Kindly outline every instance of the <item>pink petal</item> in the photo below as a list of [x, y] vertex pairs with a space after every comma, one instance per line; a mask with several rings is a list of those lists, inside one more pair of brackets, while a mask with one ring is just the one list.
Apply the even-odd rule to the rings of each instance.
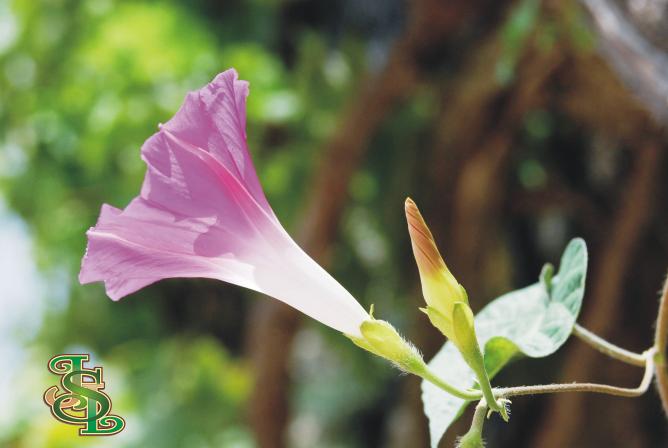
[[273, 214], [260, 185], [248, 151], [246, 140], [246, 101], [249, 91], [248, 82], [239, 80], [236, 71], [232, 69], [219, 74], [210, 84], [197, 91], [190, 92], [176, 115], [162, 127], [181, 140], [210, 153], [232, 173], [242, 181], [252, 196], [268, 213]]
[[218, 76], [213, 82], [197, 92], [190, 93], [176, 116], [145, 142], [141, 154], [148, 167], [141, 193], [123, 211], [104, 204], [97, 225], [88, 231], [88, 246], [79, 277], [81, 283], [104, 281], [108, 295], [115, 300], [164, 278], [181, 277], [207, 277], [222, 280], [271, 295], [333, 328], [354, 335], [359, 335], [359, 325], [369, 317], [356, 300], [339, 284], [299, 248], [279, 223], [264, 196], [248, 153], [244, 128], [247, 84], [237, 80], [236, 73], [230, 70]]

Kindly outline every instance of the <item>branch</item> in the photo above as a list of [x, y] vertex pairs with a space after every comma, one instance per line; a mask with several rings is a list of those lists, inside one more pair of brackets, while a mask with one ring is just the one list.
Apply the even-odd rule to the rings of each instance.
[[624, 15], [615, 3], [607, 0], [582, 0], [592, 16], [604, 56], [619, 75], [639, 98], [659, 123], [668, 123], [668, 56], [646, 39]]

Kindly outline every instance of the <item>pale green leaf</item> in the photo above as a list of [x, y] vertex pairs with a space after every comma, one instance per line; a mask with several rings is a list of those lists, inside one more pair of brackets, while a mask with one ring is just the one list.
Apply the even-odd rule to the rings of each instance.
[[[484, 347], [485, 365], [491, 378], [513, 358], [524, 355], [535, 358], [548, 356], [556, 351], [568, 338], [579, 313], [584, 292], [587, 263], [587, 251], [585, 242], [578, 237], [569, 243], [562, 256], [559, 271], [553, 278], [550, 267], [544, 268], [539, 282], [524, 288], [506, 294], [489, 303], [475, 318], [476, 331], [480, 346]], [[421, 387], [425, 413], [429, 420], [432, 447], [436, 447], [446, 430], [461, 414], [468, 403], [449, 394], [424, 380]], [[439, 376], [453, 385], [464, 389], [473, 387], [475, 376], [452, 343], [448, 341], [428, 365]]]

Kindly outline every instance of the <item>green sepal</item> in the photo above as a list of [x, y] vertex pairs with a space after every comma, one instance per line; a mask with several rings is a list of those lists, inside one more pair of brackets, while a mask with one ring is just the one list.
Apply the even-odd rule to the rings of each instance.
[[425, 307], [427, 308], [420, 308], [421, 311], [427, 315], [432, 325], [440, 331], [443, 335], [449, 339], [452, 339], [454, 335], [452, 325], [452, 319], [434, 307], [430, 306]]
[[456, 302], [453, 307], [453, 316], [452, 320], [453, 336], [451, 339], [455, 344], [466, 361], [475, 372], [484, 369], [484, 362], [475, 332], [474, 321], [474, 316], [470, 308], [466, 303], [460, 302]]
[[485, 444], [483, 439], [481, 430], [477, 428], [471, 427], [469, 431], [463, 436], [458, 439], [456, 443], [456, 448], [484, 448]]
[[462, 301], [468, 305], [469, 303], [468, 293], [467, 292], [463, 285], [459, 284], [459, 286], [461, 297], [461, 301]]
[[491, 410], [499, 413], [504, 420], [508, 422], [508, 416], [506, 408], [494, 397], [491, 385], [477, 337], [475, 332], [474, 319], [473, 313], [468, 304], [461, 302], [455, 302], [453, 309], [453, 326], [454, 338], [451, 339], [459, 351], [466, 362], [476, 375], [478, 384]]
[[411, 344], [402, 337], [390, 323], [382, 320], [372, 318], [363, 322], [360, 326], [361, 338], [345, 334], [354, 343], [358, 346], [378, 356], [386, 359], [392, 362], [400, 369], [413, 374], [421, 375], [426, 370], [426, 365], [419, 351]]

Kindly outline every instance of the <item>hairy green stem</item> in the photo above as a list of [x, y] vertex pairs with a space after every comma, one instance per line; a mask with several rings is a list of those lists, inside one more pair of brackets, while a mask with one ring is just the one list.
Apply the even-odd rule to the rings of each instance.
[[[597, 393], [623, 397], [637, 397], [646, 393], [650, 386], [655, 373], [655, 361], [658, 357], [656, 346], [641, 354], [644, 360], [645, 371], [640, 384], [635, 388], [627, 388], [595, 383], [574, 383], [508, 387], [504, 388], [494, 388], [491, 400], [499, 407], [500, 403], [499, 399], [515, 396], [574, 392]], [[439, 378], [427, 368], [419, 375], [424, 379], [430, 382], [450, 394], [467, 401], [471, 401], [480, 399], [486, 409], [489, 405], [487, 400], [480, 391], [469, 391], [460, 389]], [[505, 420], [505, 413], [490, 407], [490, 409], [501, 413]]]
[[636, 353], [617, 346], [600, 337], [576, 323], [573, 328], [572, 334], [602, 353], [620, 361], [636, 366], [644, 367], [646, 363], [643, 354]]
[[430, 370], [427, 368], [419, 375], [424, 379], [430, 382], [438, 387], [454, 396], [468, 401], [477, 400], [483, 397], [480, 391], [468, 391], [460, 389], [443, 380], [436, 375]]
[[483, 398], [476, 407], [469, 431], [464, 435], [458, 439], [456, 446], [459, 448], [479, 448], [484, 446], [482, 435], [483, 428], [487, 411], [487, 404]]
[[506, 422], [509, 418], [504, 404], [498, 402], [494, 393], [488, 376], [483, 364], [481, 362], [479, 369], [475, 369], [475, 373], [478, 379], [481, 390], [487, 406], [493, 411], [498, 412]]
[[481, 432], [484, 424], [487, 411], [488, 407], [485, 399], [482, 399], [478, 404], [475, 409], [474, 415], [472, 421], [471, 427], [478, 428]]
[[666, 349], [668, 342], [668, 278], [667, 276], [663, 289], [660, 301], [654, 341], [654, 347], [656, 351], [655, 358], [656, 367], [655, 368], [656, 384], [666, 416], [668, 416], [668, 371], [666, 363]]
[[653, 348], [643, 354], [645, 361], [645, 373], [639, 386], [635, 388], [626, 388], [594, 383], [551, 384], [546, 385], [524, 386], [494, 389], [496, 397], [505, 397], [554, 393], [577, 392], [599, 393], [625, 397], [637, 397], [642, 395], [647, 391], [651, 384], [654, 373], [655, 365], [654, 363], [656, 350]]

